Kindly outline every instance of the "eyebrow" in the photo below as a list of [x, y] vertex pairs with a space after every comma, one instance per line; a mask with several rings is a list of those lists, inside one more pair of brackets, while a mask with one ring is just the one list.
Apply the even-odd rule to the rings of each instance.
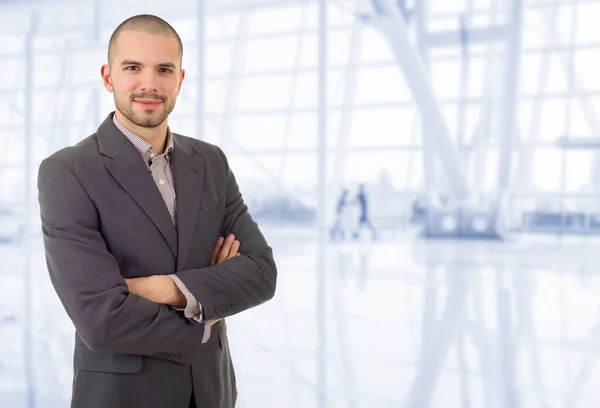
[[[126, 59], [127, 60], [122, 61], [121, 64], [122, 66], [129, 65], [136, 65], [143, 66], [144, 64], [138, 61]], [[158, 66], [159, 67], [173, 68], [173, 69], [177, 68], [175, 64], [170, 62], [166, 62], [164, 63], [159, 63]]]

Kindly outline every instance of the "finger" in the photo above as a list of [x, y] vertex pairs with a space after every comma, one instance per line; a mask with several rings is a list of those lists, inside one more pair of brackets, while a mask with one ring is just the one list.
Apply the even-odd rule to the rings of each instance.
[[232, 243], [234, 239], [233, 238], [231, 234], [225, 238], [222, 246], [217, 257], [217, 263], [221, 263], [226, 260]]
[[228, 259], [227, 258], [231, 247], [235, 239], [235, 236], [231, 233], [225, 240], [219, 254], [218, 259], [218, 263], [221, 263]]
[[215, 247], [214, 247], [212, 255], [210, 258], [211, 265], [213, 265], [217, 263], [217, 257], [219, 254], [219, 252], [223, 246], [223, 241], [225, 241], [225, 237], [219, 237], [215, 243]]
[[238, 240], [234, 240], [233, 244], [231, 246], [229, 254], [227, 259], [230, 259], [234, 257], [238, 252], [240, 247], [240, 243]]
[[217, 257], [221, 248], [223, 244], [224, 239], [221, 235], [217, 240], [211, 256], [210, 266], [211, 264], [211, 266], [215, 264], [217, 260]]

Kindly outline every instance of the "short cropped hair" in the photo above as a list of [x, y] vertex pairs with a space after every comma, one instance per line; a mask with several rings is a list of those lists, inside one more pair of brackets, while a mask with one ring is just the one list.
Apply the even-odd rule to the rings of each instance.
[[161, 18], [157, 16], [148, 14], [139, 14], [131, 17], [122, 22], [113, 32], [110, 38], [108, 46], [108, 64], [111, 64], [117, 40], [121, 32], [127, 30], [134, 30], [146, 32], [155, 35], [165, 35], [174, 37], [176, 39], [179, 46], [180, 56], [180, 62], [183, 54], [183, 45], [180, 37], [176, 31], [171, 25]]

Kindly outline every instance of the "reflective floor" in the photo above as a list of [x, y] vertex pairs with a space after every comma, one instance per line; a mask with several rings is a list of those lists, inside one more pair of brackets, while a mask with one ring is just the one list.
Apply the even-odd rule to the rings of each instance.
[[[375, 243], [329, 243], [321, 247], [309, 231], [291, 230], [265, 230], [274, 248], [279, 270], [278, 292], [271, 302], [228, 319], [230, 342], [236, 368], [240, 408], [295, 407], [409, 407], [464, 408], [599, 407], [600, 391], [595, 386], [600, 379], [596, 364], [600, 351], [600, 272], [599, 241], [582, 237], [521, 236], [511, 242], [451, 241], [425, 241], [410, 233], [385, 236]], [[34, 389], [35, 407], [68, 407], [70, 389], [73, 329], [50, 286], [40, 245], [34, 245], [28, 258], [20, 246], [0, 244], [0, 407], [26, 408], [26, 384], [24, 327], [27, 314], [31, 317], [30, 347], [35, 369], [29, 373]], [[325, 308], [318, 313], [317, 260], [323, 256]], [[31, 292], [25, 290], [23, 275], [28, 265], [31, 269]], [[319, 336], [318, 316], [322, 316], [326, 331]], [[320, 366], [326, 381], [317, 381]]]

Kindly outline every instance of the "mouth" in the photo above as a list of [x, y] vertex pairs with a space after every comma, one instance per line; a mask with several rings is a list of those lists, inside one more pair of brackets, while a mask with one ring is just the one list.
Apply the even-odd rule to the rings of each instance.
[[134, 99], [133, 102], [134, 102], [145, 108], [154, 108], [162, 104], [162, 100], [152, 99], [148, 99], [141, 98], [137, 99]]

